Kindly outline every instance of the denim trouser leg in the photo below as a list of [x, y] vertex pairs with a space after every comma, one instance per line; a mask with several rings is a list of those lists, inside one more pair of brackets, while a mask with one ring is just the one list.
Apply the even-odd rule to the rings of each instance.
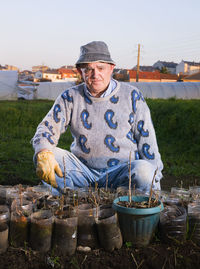
[[[108, 177], [108, 187], [116, 188], [119, 186], [128, 186], [129, 182], [129, 168], [128, 163], [121, 164], [116, 166], [104, 169], [90, 169], [79, 160], [75, 155], [68, 151], [60, 148], [56, 147], [53, 151], [55, 157], [64, 175], [65, 170], [65, 184], [64, 182], [64, 178], [61, 178], [56, 175], [56, 180], [58, 187], [58, 189], [52, 188], [53, 195], [59, 195], [59, 194], [65, 186], [73, 189], [78, 188], [82, 188], [95, 185], [95, 182], [98, 182], [98, 187], [106, 187], [106, 180]], [[155, 171], [155, 167], [149, 162], [144, 160], [138, 160], [131, 163], [131, 169], [132, 187], [135, 183], [135, 187], [141, 190], [149, 190], [150, 188], [153, 177]], [[154, 189], [160, 189], [160, 182], [154, 184]], [[50, 185], [44, 182], [44, 184], [49, 186]]]
[[[140, 189], [142, 191], [146, 191], [150, 190], [150, 189], [156, 168], [155, 166], [154, 166], [149, 162], [145, 160], [138, 160], [131, 162], [131, 181], [132, 188], [134, 184], [136, 189]], [[124, 186], [128, 187], [129, 183], [129, 172], [130, 166], [126, 163], [119, 165], [108, 169], [106, 175], [105, 174], [100, 177], [98, 183], [99, 187], [105, 187], [106, 183], [106, 177], [108, 177], [108, 187], [115, 188], [119, 187], [120, 186]], [[155, 189], [159, 189], [160, 191], [160, 182], [155, 182], [154, 180], [153, 188]]]

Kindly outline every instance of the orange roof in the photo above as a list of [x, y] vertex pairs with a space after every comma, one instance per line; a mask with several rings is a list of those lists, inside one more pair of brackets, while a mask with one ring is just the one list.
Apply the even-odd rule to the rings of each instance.
[[166, 79], [173, 80], [171, 79], [175, 80], [178, 80], [178, 75], [174, 74], [168, 74], [160, 73], [160, 78], [162, 79]]
[[58, 72], [64, 74], [72, 75], [76, 75], [77, 73], [77, 71], [70, 69], [65, 68], [62, 68], [58, 69]]
[[[160, 72], [158, 71], [151, 72], [143, 71], [139, 71], [139, 78], [142, 79], [149, 79], [160, 80]], [[135, 79], [136, 77], [137, 71], [135, 70], [128, 70], [130, 79]]]
[[[175, 74], [165, 74], [161, 73], [158, 71], [151, 72], [145, 71], [139, 71], [139, 79], [143, 79], [156, 80], [163, 80], [161, 79], [170, 80], [177, 80], [178, 78], [179, 77]], [[136, 72], [137, 74], [136, 70], [128, 70], [130, 79], [135, 79], [136, 77]]]

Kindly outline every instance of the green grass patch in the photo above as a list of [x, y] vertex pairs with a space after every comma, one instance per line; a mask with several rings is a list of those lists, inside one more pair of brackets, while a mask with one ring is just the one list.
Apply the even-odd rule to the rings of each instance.
[[[160, 99], [146, 99], [150, 108], [154, 125], [156, 131], [159, 148], [164, 165], [164, 174], [179, 176], [185, 175], [200, 176], [200, 171], [199, 167], [200, 159], [200, 145], [199, 141], [200, 125], [200, 100], [182, 100], [170, 99], [166, 100]], [[33, 150], [30, 142], [35, 132], [38, 125], [52, 106], [53, 101], [42, 100], [32, 101], [23, 101], [0, 101], [0, 113], [1, 117], [0, 126], [0, 184], [28, 184], [33, 185], [39, 183], [39, 179], [36, 177], [35, 170], [33, 163]], [[71, 135], [68, 130], [60, 139], [58, 146], [69, 150], [72, 139]]]

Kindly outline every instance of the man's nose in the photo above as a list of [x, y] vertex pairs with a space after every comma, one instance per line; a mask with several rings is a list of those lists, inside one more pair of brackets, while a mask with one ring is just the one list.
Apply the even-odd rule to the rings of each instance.
[[97, 68], [93, 68], [92, 71], [92, 77], [96, 77], [97, 76], [99, 72]]

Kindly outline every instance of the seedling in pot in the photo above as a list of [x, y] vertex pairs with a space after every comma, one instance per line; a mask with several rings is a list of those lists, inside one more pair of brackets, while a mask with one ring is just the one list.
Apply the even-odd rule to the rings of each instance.
[[149, 197], [148, 201], [144, 200], [145, 201], [135, 202], [137, 201], [132, 201], [131, 184], [131, 153], [130, 151], [129, 158], [129, 182], [128, 197], [128, 201], [120, 201], [120, 199], [119, 198], [118, 204], [124, 206], [128, 208], [128, 207], [143, 208], [149, 208], [158, 206], [159, 201], [157, 200], [159, 199], [154, 199], [152, 198], [153, 192], [153, 185], [158, 168], [155, 170], [151, 184]]
[[11, 213], [10, 232], [10, 242], [12, 242], [15, 247], [23, 246], [25, 241], [28, 241], [28, 227], [30, 211], [24, 210], [22, 208], [23, 205], [18, 205], [17, 201], [14, 201], [13, 209], [16, 209]]
[[129, 204], [131, 205], [132, 198], [130, 197], [132, 197], [131, 192], [131, 153], [130, 151], [129, 158]]
[[153, 202], [154, 204], [155, 200], [152, 201], [153, 188], [153, 185], [155, 178], [158, 168], [157, 168], [154, 173], [154, 174], [151, 185], [149, 198], [148, 207], [149, 209], [151, 207], [151, 203]]

